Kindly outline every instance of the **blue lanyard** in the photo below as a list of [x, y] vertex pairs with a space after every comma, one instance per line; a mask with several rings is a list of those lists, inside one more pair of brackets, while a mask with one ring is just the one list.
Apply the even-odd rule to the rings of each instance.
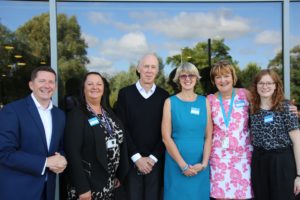
[[110, 123], [109, 123], [104, 110], [101, 106], [101, 108], [103, 117], [106, 123], [106, 127], [108, 130], [110, 136], [112, 136], [113, 132], [112, 134], [112, 129]]
[[227, 129], [229, 125], [229, 124], [232, 111], [234, 99], [235, 94], [234, 89], [233, 87], [232, 94], [230, 104], [230, 106], [227, 117], [226, 115], [224, 105], [222, 99], [222, 95], [221, 95], [219, 91], [219, 99], [221, 107], [223, 118]]
[[[105, 124], [106, 129], [108, 132], [110, 137], [114, 136], [113, 135], [112, 130], [110, 123], [109, 123], [104, 110], [101, 106], [101, 108], [102, 113], [106, 126]], [[99, 117], [89, 104], [87, 102], [87, 109], [91, 112], [92, 112], [95, 117], [97, 118], [100, 123], [101, 123], [101, 119]]]

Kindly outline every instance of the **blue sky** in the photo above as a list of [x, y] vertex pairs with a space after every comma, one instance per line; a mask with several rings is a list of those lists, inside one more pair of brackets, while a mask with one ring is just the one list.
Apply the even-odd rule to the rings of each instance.
[[[281, 23], [281, 3], [276, 2], [260, 3], [171, 3], [119, 3], [101, 3], [91, 2], [87, 3], [79, 2], [67, 3], [58, 3], [58, 13], [64, 13], [70, 16], [75, 15], [81, 27], [82, 35], [89, 47], [87, 51], [90, 62], [86, 67], [91, 70], [113, 74], [121, 70], [126, 70], [130, 64], [136, 64], [138, 59], [146, 52], [155, 52], [165, 61], [167, 57], [179, 53], [181, 48], [187, 46], [191, 48], [198, 42], [206, 42], [208, 38], [225, 38], [225, 44], [231, 48], [230, 53], [234, 60], [238, 61], [241, 70], [250, 62], [254, 62], [264, 68], [282, 47]], [[29, 2], [2, 2], [0, 4], [0, 22], [13, 31], [34, 16], [44, 12], [48, 12], [48, 3]], [[290, 39], [291, 44], [300, 44], [300, 28], [297, 23], [300, 19], [300, 2], [291, 4], [291, 32]], [[166, 66], [165, 70], [166, 76], [171, 71], [171, 66]]]

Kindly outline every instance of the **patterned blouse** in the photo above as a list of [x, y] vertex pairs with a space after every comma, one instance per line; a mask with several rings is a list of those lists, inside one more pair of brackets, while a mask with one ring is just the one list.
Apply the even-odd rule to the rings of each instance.
[[259, 148], [266, 150], [273, 150], [277, 149], [286, 148], [292, 145], [292, 142], [289, 136], [289, 132], [296, 129], [299, 129], [298, 116], [290, 111], [289, 110], [289, 104], [286, 100], [283, 104], [283, 111], [276, 111], [260, 109], [256, 114], [250, 114], [250, 128], [252, 136], [252, 143], [254, 147]]

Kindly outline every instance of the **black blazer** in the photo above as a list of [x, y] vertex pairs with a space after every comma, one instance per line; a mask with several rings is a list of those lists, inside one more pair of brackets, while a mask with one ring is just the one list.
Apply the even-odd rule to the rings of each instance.
[[[99, 125], [91, 126], [88, 121], [92, 116], [79, 107], [74, 109], [68, 113], [65, 132], [65, 152], [68, 163], [67, 170], [68, 178], [72, 186], [74, 186], [77, 193], [79, 195], [89, 191], [101, 191], [107, 182], [109, 177], [106, 154], [106, 145], [104, 131]], [[119, 166], [117, 172], [117, 176], [121, 182], [128, 172], [128, 165], [127, 148], [125, 138], [120, 148], [120, 157], [121, 155]], [[109, 115], [117, 124], [121, 127], [121, 123], [113, 116]]]

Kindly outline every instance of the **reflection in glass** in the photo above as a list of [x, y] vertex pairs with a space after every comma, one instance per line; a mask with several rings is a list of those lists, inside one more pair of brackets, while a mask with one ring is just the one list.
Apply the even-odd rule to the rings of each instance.
[[290, 55], [290, 63], [291, 67], [290, 69], [291, 89], [291, 99], [293, 99], [298, 106], [298, 111], [300, 108], [300, 28], [299, 24], [300, 16], [300, 3], [299, 1], [297, 2], [290, 2], [290, 48], [291, 46]]
[[[58, 13], [63, 14], [70, 18], [75, 17], [80, 27], [81, 35], [86, 44], [86, 56], [89, 61], [84, 67], [90, 71], [96, 71], [106, 75], [112, 88], [111, 103], [115, 102], [119, 89], [136, 81], [135, 68], [140, 57], [147, 52], [156, 52], [160, 59], [161, 72], [156, 83], [172, 93], [174, 84], [168, 85], [168, 76], [172, 70], [182, 62], [192, 62], [201, 70], [207, 69], [211, 57], [211, 64], [221, 59], [228, 59], [234, 63], [243, 86], [248, 87], [252, 80], [253, 75], [262, 68], [272, 67], [269, 61], [276, 57], [276, 53], [282, 48], [282, 4], [278, 2], [255, 2], [239, 3], [235, 2], [225, 3], [220, 2], [216, 3], [192, 2], [187, 3], [182, 1], [179, 2], [57, 2]], [[204, 88], [198, 87], [196, 92], [205, 93]], [[209, 77], [206, 76], [204, 82], [210, 82]], [[273, 13], [268, 16], [264, 13]], [[283, 65], [279, 62], [279, 67]]]
[[47, 2], [26, 2], [26, 3], [18, 1], [1, 1], [0, 14], [0, 95], [0, 104], [3, 105], [14, 100], [21, 98], [29, 94], [28, 82], [30, 78], [30, 73], [32, 69], [41, 65], [40, 60], [42, 57], [47, 59], [44, 65], [50, 65], [49, 25], [48, 4]]

